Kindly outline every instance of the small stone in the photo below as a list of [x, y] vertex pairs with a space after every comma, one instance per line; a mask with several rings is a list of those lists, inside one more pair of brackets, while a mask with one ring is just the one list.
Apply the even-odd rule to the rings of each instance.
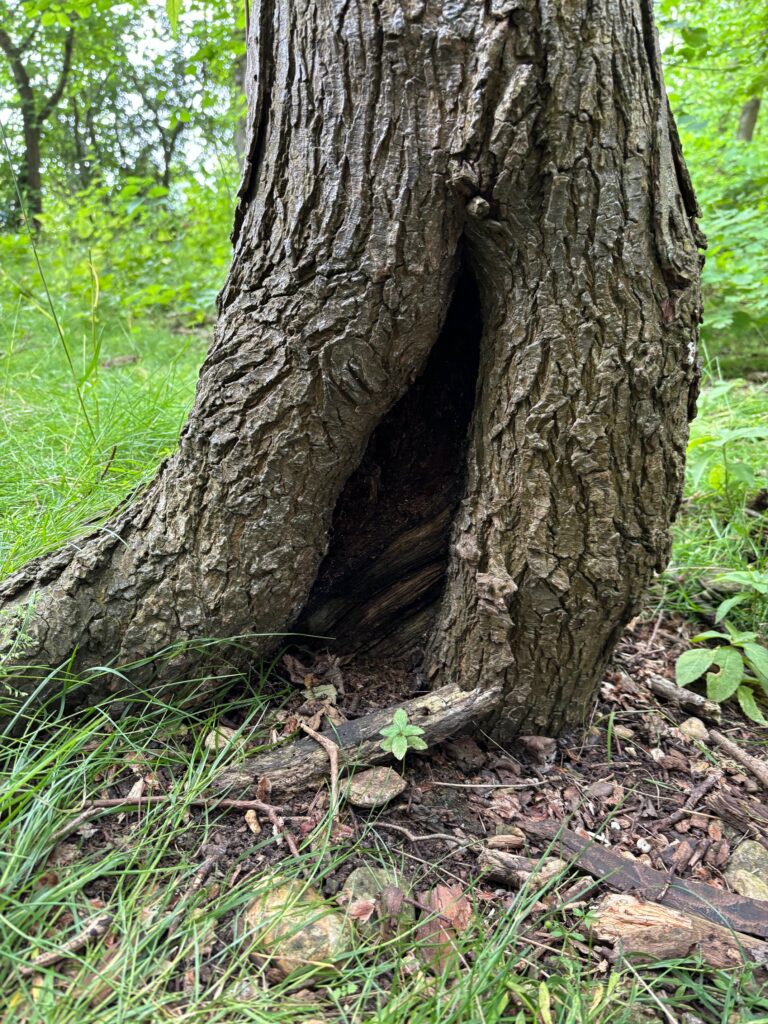
[[303, 967], [332, 966], [352, 945], [352, 929], [347, 917], [327, 904], [316, 890], [297, 880], [289, 880], [276, 886], [249, 905], [244, 914], [245, 925], [253, 934], [253, 951], [273, 958], [276, 965], [285, 975]]
[[698, 718], [694, 717], [690, 717], [680, 724], [679, 729], [680, 733], [688, 739], [700, 742], [706, 742], [709, 738], [709, 732], [704, 723]]
[[234, 742], [238, 747], [242, 745], [242, 738], [235, 739], [239, 730], [222, 725], [217, 725], [205, 738], [204, 745], [207, 749], [216, 752], [230, 746]]
[[641, 837], [637, 839], [636, 843], [636, 847], [640, 852], [642, 854], [647, 854], [651, 851], [652, 847], [651, 843], [646, 839]]
[[369, 770], [357, 773], [353, 776], [348, 785], [347, 798], [355, 806], [368, 809], [383, 806], [401, 794], [406, 789], [406, 781], [394, 769], [387, 767], [378, 767]]
[[635, 736], [635, 732], [633, 729], [623, 725], [616, 725], [613, 730], [616, 737], [621, 740], [630, 740]]
[[768, 851], [758, 842], [751, 840], [743, 841], [732, 855], [724, 877], [733, 890], [744, 896], [760, 900], [768, 900]]
[[255, 810], [253, 809], [248, 809], [245, 814], [245, 822], [252, 833], [257, 835], [261, 833], [262, 829]]

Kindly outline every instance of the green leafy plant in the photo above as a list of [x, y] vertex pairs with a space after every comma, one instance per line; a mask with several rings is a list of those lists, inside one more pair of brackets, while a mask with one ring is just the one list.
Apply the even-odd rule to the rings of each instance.
[[427, 745], [421, 737], [425, 730], [409, 723], [407, 714], [401, 707], [394, 712], [392, 723], [381, 730], [381, 735], [385, 738], [381, 741], [380, 745], [383, 750], [392, 753], [399, 761], [404, 759], [408, 750], [427, 750]]
[[726, 633], [712, 630], [699, 634], [690, 640], [695, 644], [717, 640], [717, 646], [693, 648], [683, 653], [676, 662], [676, 682], [682, 688], [706, 676], [707, 698], [720, 704], [735, 695], [744, 714], [751, 720], [762, 725], [768, 724], [757, 702], [756, 695], [768, 695], [768, 649], [757, 641], [757, 634], [753, 632], [740, 632], [726, 622], [724, 626]]
[[731, 571], [720, 574], [714, 580], [714, 584], [726, 584], [733, 588], [734, 592], [720, 603], [716, 610], [715, 619], [717, 623], [721, 622], [732, 609], [738, 606], [748, 605], [755, 610], [757, 614], [763, 615], [768, 607], [768, 572], [753, 568], [741, 571]]

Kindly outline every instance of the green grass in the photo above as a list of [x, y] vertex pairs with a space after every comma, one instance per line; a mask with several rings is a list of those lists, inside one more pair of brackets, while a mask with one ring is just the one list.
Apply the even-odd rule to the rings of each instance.
[[[749, 506], [759, 492], [768, 486], [768, 386], [709, 378], [701, 393], [698, 417], [692, 425], [687, 472], [686, 498], [674, 530], [672, 561], [664, 579], [664, 603], [684, 613], [711, 614], [721, 599], [742, 590], [751, 594], [750, 599], [734, 608], [730, 616], [734, 623], [765, 635], [768, 623], [768, 512], [751, 511]], [[748, 574], [740, 583], [719, 577], [735, 573]], [[766, 588], [766, 594], [761, 594], [758, 588]]]
[[[248, 954], [259, 947], [257, 934], [244, 932], [243, 913], [271, 884], [276, 839], [265, 821], [262, 834], [250, 836], [236, 813], [190, 807], [220, 769], [244, 755], [233, 746], [212, 753], [202, 741], [223, 715], [242, 721], [239, 735], [253, 740], [264, 727], [268, 704], [257, 681], [241, 685], [240, 697], [209, 698], [205, 707], [167, 705], [157, 698], [92, 709], [69, 718], [54, 709], [25, 722], [17, 736], [5, 735], [0, 802], [0, 988], [7, 1007], [5, 1020], [42, 1024], [102, 1024], [169, 1021], [309, 1021], [515, 1024], [627, 1024], [660, 1019], [659, 1003], [677, 1020], [692, 1008], [706, 1024], [768, 1019], [768, 1002], [750, 973], [713, 971], [692, 961], [612, 968], [582, 955], [573, 943], [590, 943], [583, 920], [563, 910], [558, 894], [574, 881], [566, 874], [541, 887], [534, 882], [503, 905], [476, 898], [477, 879], [467, 882], [474, 913], [443, 973], [430, 973], [419, 958], [424, 942], [411, 925], [386, 942], [357, 935], [335, 970], [312, 969], [306, 974], [277, 979], [268, 960], [254, 961]], [[407, 860], [370, 824], [361, 823], [359, 833], [333, 841], [328, 815], [301, 841], [298, 859], [280, 852], [279, 873], [318, 888], [352, 858], [384, 866], [415, 891], [433, 885], [452, 864]], [[104, 838], [65, 837], [57, 848], [70, 861], [60, 866], [48, 859], [57, 844], [54, 833], [72, 819], [82, 801], [138, 772], [167, 787], [168, 803], [132, 812]], [[114, 917], [103, 939], [29, 977], [21, 971], [32, 957], [58, 947], [81, 930], [85, 921], [105, 911]], [[248, 837], [197, 887], [194, 880], [208, 843], [237, 839], [237, 824]]]
[[[207, 331], [179, 335], [160, 322], [140, 321], [132, 326], [100, 327], [96, 357], [88, 326], [76, 325], [67, 333], [79, 386], [95, 436], [90, 435], [67, 361], [52, 323], [41, 315], [25, 317], [26, 324], [5, 308], [0, 323], [0, 481], [0, 578], [29, 560], [83, 533], [84, 524], [99, 522], [129, 493], [150, 478], [161, 459], [173, 450], [193, 396], [196, 377], [207, 343]], [[120, 365], [109, 365], [113, 359], [126, 360]]]

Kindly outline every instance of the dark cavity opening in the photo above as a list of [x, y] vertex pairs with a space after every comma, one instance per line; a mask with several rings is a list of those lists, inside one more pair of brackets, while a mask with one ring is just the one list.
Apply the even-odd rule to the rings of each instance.
[[443, 328], [420, 377], [373, 431], [359, 468], [350, 477], [337, 503], [332, 522], [330, 544], [302, 618], [295, 628], [302, 632], [334, 639], [318, 642], [338, 652], [404, 653], [424, 635], [444, 586], [452, 518], [464, 491], [466, 442], [475, 398], [482, 324], [476, 284], [467, 272], [459, 276]]

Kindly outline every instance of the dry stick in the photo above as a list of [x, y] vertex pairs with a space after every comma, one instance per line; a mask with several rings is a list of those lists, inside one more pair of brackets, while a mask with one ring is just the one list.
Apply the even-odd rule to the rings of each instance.
[[[312, 738], [306, 737], [247, 760], [236, 768], [228, 769], [212, 782], [212, 788], [220, 791], [236, 789], [247, 792], [262, 775], [270, 780], [273, 792], [297, 790], [313, 785], [329, 771], [328, 755]], [[484, 718], [497, 707], [501, 696], [500, 689], [464, 691], [458, 684], [450, 684], [401, 704], [411, 723], [424, 729], [422, 738], [429, 746], [441, 742], [473, 721]], [[338, 746], [339, 765], [375, 764], [390, 759], [391, 755], [382, 749], [380, 730], [391, 723], [395, 708], [390, 706], [329, 728], [327, 734]]]
[[[438, 833], [423, 835], [419, 835], [415, 834], [405, 827], [383, 822], [377, 822], [370, 824], [372, 829], [382, 828], [392, 830], [405, 835], [409, 842], [416, 843], [431, 840], [447, 840], [459, 846], [466, 847], [473, 845], [474, 840], [461, 840], [454, 836], [448, 834]], [[483, 841], [477, 840], [478, 844]]]
[[653, 832], [659, 832], [681, 821], [690, 814], [699, 802], [718, 782], [718, 776], [710, 775], [700, 784], [693, 789], [681, 808], [653, 824]]
[[523, 783], [455, 783], [430, 780], [428, 785], [439, 787], [454, 788], [481, 789], [506, 789], [516, 791], [523, 791], [535, 787], [544, 785], [551, 780], [543, 779], [533, 779]]
[[716, 730], [710, 730], [709, 736], [716, 746], [720, 748], [732, 758], [748, 770], [768, 789], [768, 763], [746, 752], [733, 741]]
[[113, 915], [109, 913], [102, 913], [86, 921], [85, 927], [75, 936], [57, 949], [43, 954], [32, 960], [30, 964], [19, 967], [19, 973], [23, 976], [28, 976], [44, 968], [52, 965], [69, 955], [77, 952], [90, 942], [103, 936], [109, 928], [113, 920]]
[[722, 714], [720, 706], [715, 702], [708, 700], [704, 697], [686, 689], [679, 687], [674, 683], [659, 675], [652, 673], [646, 679], [647, 685], [655, 695], [680, 707], [695, 711], [705, 718], [720, 723]]
[[339, 771], [338, 762], [339, 748], [337, 744], [327, 737], [322, 735], [302, 722], [300, 728], [327, 752], [330, 766], [330, 775], [332, 819], [335, 824], [338, 819], [339, 810], [338, 787]]
[[[78, 829], [83, 823], [100, 814], [102, 810], [111, 808], [162, 804], [170, 802], [174, 797], [170, 794], [129, 797], [106, 798], [90, 801], [78, 815], [52, 835], [52, 843], [56, 843]], [[194, 798], [184, 801], [191, 806], [199, 806], [208, 808], [221, 807], [228, 809], [248, 810], [252, 809], [261, 811], [269, 816], [270, 811], [280, 812], [283, 807], [270, 805], [258, 800], [241, 800], [226, 798], [208, 797], [210, 798]]]

